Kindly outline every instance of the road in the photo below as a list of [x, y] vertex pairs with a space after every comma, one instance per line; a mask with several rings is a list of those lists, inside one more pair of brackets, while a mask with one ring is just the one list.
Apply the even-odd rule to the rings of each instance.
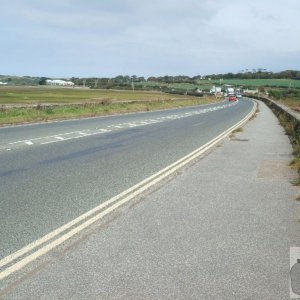
[[235, 103], [223, 102], [211, 105], [153, 112], [141, 113], [30, 125], [0, 128], [0, 181], [1, 201], [0, 205], [1, 249], [0, 258], [5, 257], [103, 202], [127, 189], [165, 167], [204, 144], [237, 122], [250, 112], [253, 106], [253, 101], [241, 100]]
[[[108, 220], [96, 222], [87, 230], [34, 263], [20, 275], [7, 277], [0, 283], [0, 299], [160, 299], [286, 299], [298, 297], [289, 290], [290, 268], [300, 257], [300, 243], [299, 202], [294, 200], [299, 196], [299, 189], [291, 184], [298, 174], [288, 166], [292, 156], [292, 148], [287, 137], [274, 114], [261, 102], [256, 117], [245, 125], [242, 132], [236, 132], [231, 138], [225, 139], [210, 153], [187, 168], [182, 168], [181, 172], [155, 190], [121, 209]], [[192, 121], [193, 117], [186, 117], [187, 124], [184, 132], [193, 131], [203, 120], [204, 115], [199, 115], [197, 120]], [[165, 127], [158, 124], [141, 126], [153, 136]], [[241, 103], [226, 109], [218, 118], [227, 111], [231, 117], [247, 103]], [[186, 123], [179, 120], [170, 120], [170, 124], [179, 130]], [[207, 115], [208, 120], [213, 119], [217, 110]], [[290, 246], [295, 251], [290, 258]], [[148, 153], [141, 143], [140, 148]], [[159, 157], [159, 153], [149, 158]], [[172, 134], [169, 128], [165, 133]], [[182, 134], [185, 142], [186, 135]]]

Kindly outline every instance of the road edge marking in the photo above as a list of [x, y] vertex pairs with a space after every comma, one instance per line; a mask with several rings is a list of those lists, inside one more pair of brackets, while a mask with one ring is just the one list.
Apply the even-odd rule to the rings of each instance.
[[[203, 154], [225, 138], [233, 131], [247, 122], [254, 114], [258, 105], [255, 101], [249, 100], [253, 102], [253, 109], [244, 118], [228, 129], [204, 145], [151, 176], [130, 188], [115, 196], [73, 220], [51, 232], [37, 240], [29, 244], [17, 251], [7, 256], [0, 260], [0, 268], [14, 261], [18, 258], [28, 253], [38, 247], [53, 239], [60, 234], [81, 222], [83, 222], [56, 239], [38, 249], [34, 252], [23, 258], [7, 268], [3, 271], [0, 272], [0, 280], [1, 280], [21, 269], [38, 258], [42, 256], [69, 239], [73, 236], [114, 210], [139, 195], [143, 192], [172, 174], [198, 157]], [[113, 204], [104, 210], [101, 210], [111, 204]]]

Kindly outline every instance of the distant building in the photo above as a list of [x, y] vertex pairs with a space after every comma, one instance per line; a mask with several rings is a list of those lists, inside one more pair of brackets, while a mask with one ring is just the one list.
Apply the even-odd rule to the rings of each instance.
[[258, 94], [259, 90], [258, 92], [258, 89], [252, 90], [248, 89], [244, 89], [244, 91], [242, 92], [249, 94]]
[[50, 79], [46, 80], [46, 84], [52, 86], [74, 86], [74, 83], [70, 81], [60, 80], [48, 80]]
[[221, 88], [222, 87], [219, 87], [213, 86], [211, 90], [210, 88], [210, 94], [213, 94], [217, 97], [222, 97], [223, 95]]
[[213, 94], [217, 93], [221, 93], [221, 87], [218, 87], [214, 86], [210, 89], [210, 93]]
[[0, 80], [0, 85], [7, 85], [7, 82], [1, 82]]

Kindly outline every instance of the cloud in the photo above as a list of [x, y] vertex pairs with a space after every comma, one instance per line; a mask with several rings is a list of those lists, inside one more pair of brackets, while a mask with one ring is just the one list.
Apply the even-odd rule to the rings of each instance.
[[[2, 50], [7, 59], [0, 59], [1, 65], [8, 73], [10, 69], [29, 74], [31, 70], [41, 73], [53, 72], [54, 66], [61, 77], [66, 73], [105, 75], [126, 73], [151, 74], [200, 74], [214, 72], [234, 71], [245, 68], [257, 68], [256, 61], [264, 68], [262, 57], [266, 61], [275, 60], [269, 66], [284, 67], [291, 64], [289, 56], [294, 58], [294, 68], [299, 69], [300, 60], [298, 54], [300, 50], [300, 41], [297, 37], [300, 27], [300, 21], [297, 15], [300, 10], [300, 2], [296, 0], [287, 0], [283, 3], [269, 0], [240, 1], [234, 0], [163, 0], [142, 1], [132, 0], [91, 0], [87, 1], [77, 0], [22, 0], [11, 0], [2, 4], [0, 15], [0, 33], [5, 40]], [[26, 57], [27, 62], [20, 62]], [[280, 58], [276, 65], [276, 57]]]

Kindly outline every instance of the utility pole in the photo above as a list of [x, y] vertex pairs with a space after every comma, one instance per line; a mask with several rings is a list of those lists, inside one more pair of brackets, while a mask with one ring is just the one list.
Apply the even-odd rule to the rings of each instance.
[[132, 82], [132, 91], [134, 92], [135, 91], [134, 88], [134, 83], [133, 78], [131, 78], [132, 80], [131, 84]]
[[96, 89], [98, 85], [98, 79], [95, 79], [94, 88]]

